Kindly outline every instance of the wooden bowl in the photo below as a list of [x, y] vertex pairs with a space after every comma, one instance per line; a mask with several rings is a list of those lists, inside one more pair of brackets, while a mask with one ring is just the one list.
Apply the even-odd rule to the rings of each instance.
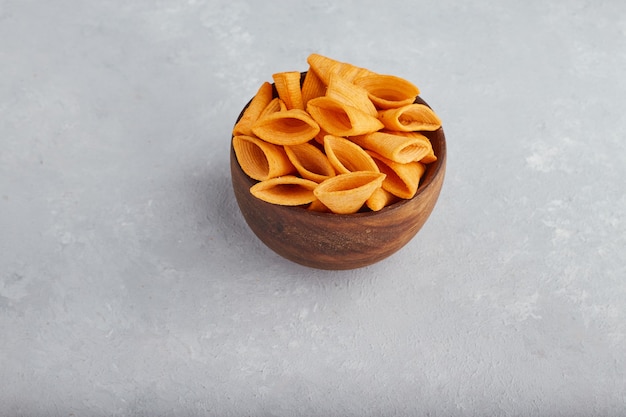
[[[424, 225], [434, 208], [444, 181], [446, 162], [446, 144], [443, 129], [432, 132], [423, 132], [431, 141], [437, 160], [428, 165], [416, 194], [412, 199], [397, 202], [376, 212], [369, 211], [346, 215], [309, 211], [302, 207], [293, 207], [270, 204], [254, 197], [248, 190], [257, 182], [243, 172], [236, 158], [231, 138], [230, 162], [232, 183], [236, 199], [244, 219], [255, 234], [265, 245], [286, 259], [310, 267], [329, 270], [344, 270], [358, 268], [373, 264], [388, 257], [406, 245]], [[428, 104], [418, 96], [414, 102]]]

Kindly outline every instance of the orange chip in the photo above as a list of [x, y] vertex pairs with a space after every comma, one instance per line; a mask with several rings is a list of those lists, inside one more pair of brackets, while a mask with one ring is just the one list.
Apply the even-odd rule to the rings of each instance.
[[289, 159], [295, 167], [298, 172], [302, 177], [319, 183], [330, 177], [335, 175], [335, 171], [327, 156], [319, 149], [315, 146], [309, 143], [298, 144], [300, 145], [285, 146], [285, 151]]
[[398, 108], [382, 110], [378, 112], [378, 117], [387, 129], [398, 131], [433, 131], [441, 128], [441, 121], [431, 108], [423, 104], [416, 103], [412, 103]]
[[269, 82], [264, 82], [258, 90], [248, 106], [244, 111], [243, 115], [235, 125], [233, 129], [233, 135], [251, 135], [252, 133], [251, 128], [254, 123], [260, 116], [262, 112], [271, 101], [273, 93], [272, 86]]
[[329, 161], [337, 173], [345, 173], [361, 171], [379, 172], [379, 168], [371, 156], [364, 150], [356, 144], [345, 138], [335, 136], [331, 135], [327, 135], [324, 140], [324, 149]]
[[378, 108], [383, 109], [396, 108], [413, 103], [420, 92], [418, 88], [410, 82], [402, 78], [393, 75], [373, 74], [355, 79], [354, 83], [368, 91], [370, 99]]
[[332, 59], [322, 55], [313, 53], [308, 56], [307, 61], [310, 67], [325, 84], [328, 85], [330, 81], [330, 75], [334, 73], [338, 74], [349, 81], [351, 81], [357, 78], [375, 74], [365, 68], [361, 68], [351, 64]]
[[301, 80], [301, 72], [286, 72], [276, 73], [272, 76], [278, 95], [283, 101], [285, 104], [287, 109], [295, 109], [293, 108], [304, 110], [304, 106], [300, 82]]
[[304, 107], [302, 108], [306, 109], [307, 104], [311, 99], [325, 95], [326, 91], [326, 86], [321, 79], [317, 76], [315, 72], [309, 68], [305, 76], [301, 89], [302, 98]]
[[279, 145], [294, 145], [307, 142], [312, 139], [319, 133], [320, 127], [311, 117], [308, 113], [299, 109], [288, 110], [275, 112], [258, 120], [252, 127], [253, 133], [265, 141]]
[[271, 178], [296, 172], [296, 169], [290, 161], [282, 147], [274, 144], [268, 143], [258, 138], [243, 135], [233, 137], [233, 146], [238, 163], [244, 172], [250, 177], [258, 181], [262, 181]]
[[329, 84], [326, 92], [326, 96], [346, 105], [353, 107], [374, 117], [378, 117], [378, 111], [372, 102], [369, 98], [367, 90], [354, 84], [337, 74], [331, 74]]
[[377, 131], [384, 127], [378, 118], [356, 108], [345, 104], [333, 98], [327, 96], [323, 96], [310, 100], [307, 105], [307, 111], [319, 125], [323, 129], [331, 134], [339, 136], [349, 136], [360, 135]]
[[428, 154], [432, 147], [428, 138], [416, 132], [396, 132], [380, 131], [365, 135], [350, 137], [351, 140], [363, 148], [369, 150], [373, 151], [395, 162], [404, 163], [419, 160]]
[[287, 110], [285, 103], [280, 99], [280, 98], [276, 97], [272, 99], [262, 111], [257, 119], [257, 121], [273, 113]]
[[420, 180], [425, 170], [425, 165], [419, 162], [399, 163], [383, 157], [371, 151], [366, 151], [374, 160], [378, 166], [379, 171], [387, 175], [383, 183], [382, 188], [396, 196], [405, 199], [409, 199], [413, 197], [417, 191]]
[[399, 200], [399, 198], [381, 187], [376, 189], [372, 195], [366, 200], [366, 205], [373, 211], [378, 211], [387, 206]]
[[318, 186], [315, 182], [291, 175], [284, 176], [273, 178], [263, 181], [257, 183], [250, 188], [250, 192], [256, 197], [262, 200], [273, 204], [291, 206], [295, 206], [308, 204], [316, 199], [313, 190]]
[[309, 205], [307, 209], [311, 211], [321, 212], [325, 212], [326, 213], [331, 212], [329, 208], [324, 205], [320, 200], [316, 199]]
[[419, 162], [426, 164], [428, 164], [437, 161], [438, 158], [437, 158], [431, 145], [430, 149], [428, 154], [419, 160]]
[[378, 188], [382, 185], [385, 175], [381, 173], [371, 172], [352, 172], [350, 173], [337, 175], [326, 180], [317, 186], [314, 191], [314, 195], [327, 207], [334, 213], [343, 214], [348, 214], [357, 212], [374, 192]]

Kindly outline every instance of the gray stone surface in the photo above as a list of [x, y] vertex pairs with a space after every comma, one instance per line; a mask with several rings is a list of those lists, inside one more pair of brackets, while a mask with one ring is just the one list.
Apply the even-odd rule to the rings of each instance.
[[[343, 416], [420, 415], [443, 416], [626, 416], [626, 53], [626, 3], [619, 1], [333, 1], [147, 0], [107, 2], [0, 0], [0, 405], [6, 416]], [[436, 210], [418, 236], [394, 256], [367, 268], [341, 272], [318, 271], [290, 263], [265, 248], [244, 224], [231, 191], [228, 166], [230, 128], [243, 105], [273, 72], [306, 69], [305, 57], [314, 52], [412, 80], [443, 120], [450, 150], [446, 182]]]

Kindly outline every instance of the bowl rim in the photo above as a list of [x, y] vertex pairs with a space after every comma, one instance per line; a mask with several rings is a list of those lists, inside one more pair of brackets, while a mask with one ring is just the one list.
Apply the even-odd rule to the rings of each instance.
[[[402, 199], [377, 211], [359, 211], [355, 213], [341, 214], [309, 210], [301, 206], [279, 206], [291, 210], [301, 210], [306, 213], [314, 216], [339, 218], [352, 217], [367, 217], [374, 216], [393, 211], [398, 210], [405, 205], [418, 198], [432, 183], [446, 164], [447, 153], [447, 149], [445, 133], [442, 125], [436, 130], [429, 133], [434, 134], [439, 133], [441, 136], [441, 155], [437, 155], [437, 160], [430, 164], [425, 164], [428, 175], [427, 181], [419, 184], [416, 194], [411, 199]], [[231, 130], [231, 141], [230, 145], [231, 151], [231, 157], [236, 164], [238, 169], [252, 182], [258, 183], [259, 182], [249, 177], [242, 169], [234, 153], [233, 141], [234, 137]], [[423, 104], [431, 108], [431, 106], [418, 94], [413, 103]], [[235, 123], [239, 121], [252, 101], [252, 97], [243, 108], [236, 120]], [[274, 83], [271, 83], [274, 96], [278, 96]], [[302, 80], [306, 72], [301, 72]], [[260, 200], [258, 201], [268, 204], [272, 204]], [[428, 167], [434, 164], [434, 167]], [[272, 206], [277, 206], [273, 203]]]

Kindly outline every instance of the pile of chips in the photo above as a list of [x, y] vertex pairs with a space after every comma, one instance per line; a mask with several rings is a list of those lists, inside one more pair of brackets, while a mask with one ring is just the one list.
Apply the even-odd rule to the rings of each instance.
[[421, 132], [434, 131], [441, 127], [441, 120], [428, 106], [415, 102], [420, 90], [404, 78], [378, 73], [317, 54], [311, 54], [307, 60], [309, 68], [305, 75], [295, 71], [273, 74], [274, 87], [268, 82], [263, 83], [233, 128], [233, 145], [238, 164], [247, 175], [258, 182], [250, 188], [250, 192], [256, 197], [269, 203], [292, 206], [303, 206], [311, 210], [345, 214], [366, 210], [377, 211], [401, 199], [410, 199], [415, 195], [426, 165], [437, 160], [429, 139]]

